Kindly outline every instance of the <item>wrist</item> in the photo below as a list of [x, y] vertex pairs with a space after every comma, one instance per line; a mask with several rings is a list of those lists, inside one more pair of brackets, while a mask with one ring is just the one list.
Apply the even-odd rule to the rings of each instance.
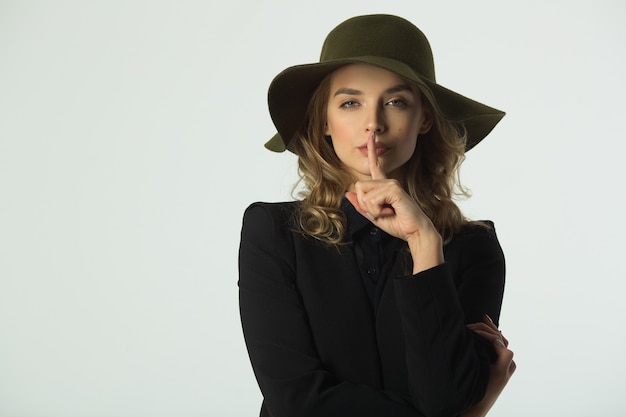
[[407, 238], [407, 241], [413, 262], [413, 275], [444, 263], [443, 246], [443, 241], [441, 236], [434, 228], [432, 232], [415, 234]]

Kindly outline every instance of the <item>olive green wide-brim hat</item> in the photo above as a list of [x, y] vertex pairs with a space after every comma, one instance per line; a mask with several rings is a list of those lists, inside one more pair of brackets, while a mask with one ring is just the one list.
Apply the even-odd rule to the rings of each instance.
[[390, 71], [417, 85], [439, 115], [444, 119], [464, 126], [467, 133], [466, 151], [471, 149], [485, 137], [503, 117], [505, 113], [456, 93], [436, 83], [432, 51], [426, 36], [409, 21], [393, 15], [366, 15], [351, 18], [341, 23], [330, 32], [323, 45], [319, 62], [289, 67], [275, 77], [269, 88], [268, 99], [270, 115], [278, 132], [264, 146], [270, 150], [282, 153], [285, 149], [292, 150], [296, 134], [304, 122], [309, 102], [317, 87], [326, 76], [340, 67], [352, 63], [363, 63], [377, 66]]

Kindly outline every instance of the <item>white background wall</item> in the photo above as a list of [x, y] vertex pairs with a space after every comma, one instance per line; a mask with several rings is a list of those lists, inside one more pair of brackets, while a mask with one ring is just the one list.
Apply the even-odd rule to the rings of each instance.
[[236, 258], [242, 212], [250, 202], [287, 200], [296, 175], [293, 156], [266, 152], [261, 144], [275, 132], [266, 110], [266, 90], [273, 76], [289, 65], [316, 61], [325, 34], [345, 18], [364, 13], [387, 12], [404, 16], [424, 30], [434, 48], [439, 83], [509, 113], [483, 144], [471, 151], [461, 173], [475, 197], [461, 205], [470, 217], [494, 219], [507, 256], [508, 278], [501, 323], [515, 353], [519, 368], [491, 415], [498, 416], [625, 416], [623, 393], [626, 383], [623, 236], [625, 229], [624, 175], [626, 68], [626, 7], [621, 1], [399, 1], [384, 7], [380, 1], [199, 1], [4, 1], [0, 1], [0, 417], [144, 416], [257, 416], [261, 398], [250, 368], [239, 325]]

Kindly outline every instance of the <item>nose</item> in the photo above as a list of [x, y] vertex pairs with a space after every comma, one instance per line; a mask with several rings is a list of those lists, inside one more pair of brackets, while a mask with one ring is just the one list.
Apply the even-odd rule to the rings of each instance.
[[370, 108], [366, 115], [365, 128], [367, 133], [375, 132], [378, 134], [383, 132], [385, 128], [384, 118], [381, 106], [376, 105]]

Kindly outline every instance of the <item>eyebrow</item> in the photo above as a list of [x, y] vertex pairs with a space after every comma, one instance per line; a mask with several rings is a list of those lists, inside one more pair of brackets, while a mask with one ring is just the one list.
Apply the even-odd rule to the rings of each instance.
[[[390, 94], [405, 91], [413, 92], [413, 89], [407, 84], [398, 84], [400, 85], [393, 86], [385, 90], [385, 93]], [[363, 94], [362, 91], [356, 89], [350, 88], [340, 88], [332, 95], [335, 97], [342, 94], [349, 95], [359, 95]]]

